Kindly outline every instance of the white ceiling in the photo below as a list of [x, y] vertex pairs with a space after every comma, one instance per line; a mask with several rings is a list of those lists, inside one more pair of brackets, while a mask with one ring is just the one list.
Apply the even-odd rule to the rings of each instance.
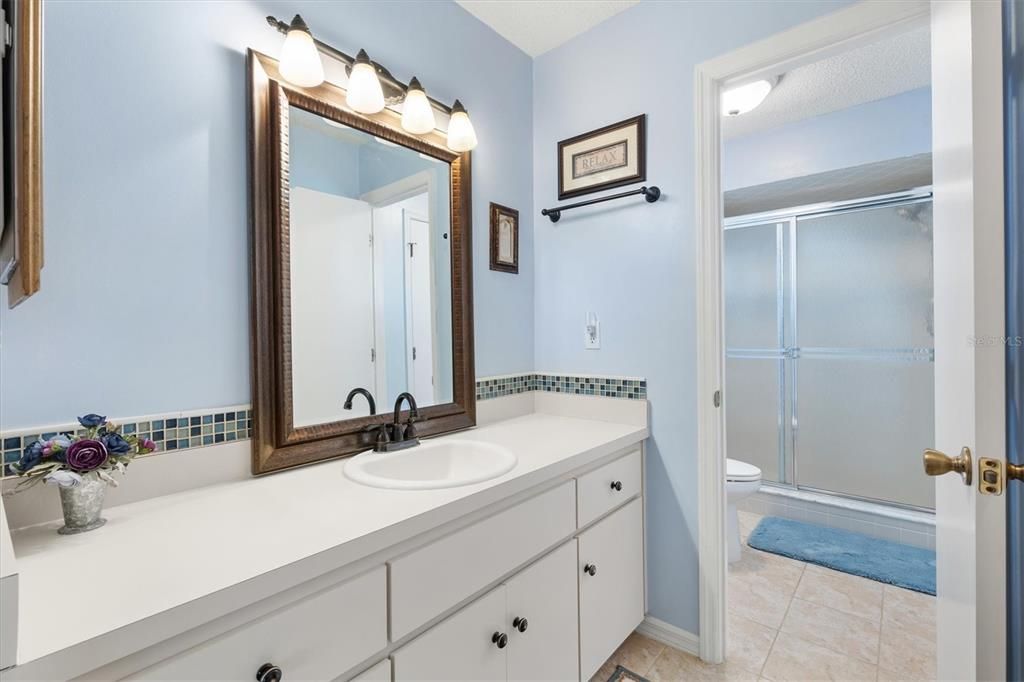
[[759, 107], [744, 115], [727, 118], [723, 121], [723, 138], [735, 137], [895, 95], [930, 84], [930, 29], [925, 25], [886, 39], [803, 66], [784, 74], [778, 84]]
[[456, 0], [457, 3], [529, 55], [535, 57], [564, 43], [610, 17], [636, 4], [640, 0]]

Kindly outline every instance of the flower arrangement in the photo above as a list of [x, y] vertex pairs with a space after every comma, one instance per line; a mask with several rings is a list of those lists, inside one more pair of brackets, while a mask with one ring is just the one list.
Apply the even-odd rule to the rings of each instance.
[[64, 489], [75, 488], [83, 483], [83, 477], [92, 473], [101, 480], [115, 486], [119, 484], [110, 474], [115, 471], [123, 474], [128, 464], [138, 455], [150, 453], [157, 449], [153, 440], [138, 438], [135, 434], [122, 435], [117, 425], [107, 421], [106, 417], [95, 414], [88, 414], [77, 419], [86, 432], [80, 435], [62, 434], [46, 440], [40, 439], [26, 447], [19, 461], [11, 465], [16, 474], [26, 479], [17, 489], [24, 489], [43, 481]]

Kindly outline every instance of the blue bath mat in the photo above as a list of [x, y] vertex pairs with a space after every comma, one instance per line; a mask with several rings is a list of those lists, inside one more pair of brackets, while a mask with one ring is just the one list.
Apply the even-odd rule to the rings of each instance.
[[936, 557], [934, 551], [876, 538], [840, 529], [830, 528], [799, 521], [774, 517], [764, 517], [748, 538], [748, 545], [752, 548], [827, 567], [832, 569], [932, 595], [936, 595]]

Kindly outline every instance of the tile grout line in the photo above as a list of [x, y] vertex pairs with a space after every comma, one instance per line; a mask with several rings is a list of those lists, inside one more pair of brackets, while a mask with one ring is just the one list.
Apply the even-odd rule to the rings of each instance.
[[759, 677], [763, 677], [763, 671], [773, 651], [789, 613], [793, 600], [806, 572], [807, 563], [802, 561], [802, 565], [800, 578], [795, 585], [787, 603], [787, 607], [782, 620], [774, 638], [771, 646], [759, 673]]

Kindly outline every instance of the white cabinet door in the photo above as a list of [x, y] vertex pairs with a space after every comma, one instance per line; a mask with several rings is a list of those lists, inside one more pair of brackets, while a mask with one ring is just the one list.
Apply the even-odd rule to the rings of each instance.
[[637, 498], [580, 535], [578, 563], [580, 613], [580, 665], [581, 679], [589, 679], [644, 618], [644, 586], [642, 498]]
[[[502, 586], [495, 589], [429, 630], [393, 654], [393, 679], [397, 682], [412, 680], [485, 681], [506, 679], [506, 660], [508, 629], [505, 624], [506, 604], [506, 588]], [[492, 642], [494, 634], [505, 635], [504, 644]]]
[[508, 610], [506, 623], [509, 638], [508, 657], [508, 679], [513, 681], [526, 680], [541, 680], [558, 681], [579, 679], [578, 644], [577, 548], [575, 542], [568, 542], [506, 582]]

